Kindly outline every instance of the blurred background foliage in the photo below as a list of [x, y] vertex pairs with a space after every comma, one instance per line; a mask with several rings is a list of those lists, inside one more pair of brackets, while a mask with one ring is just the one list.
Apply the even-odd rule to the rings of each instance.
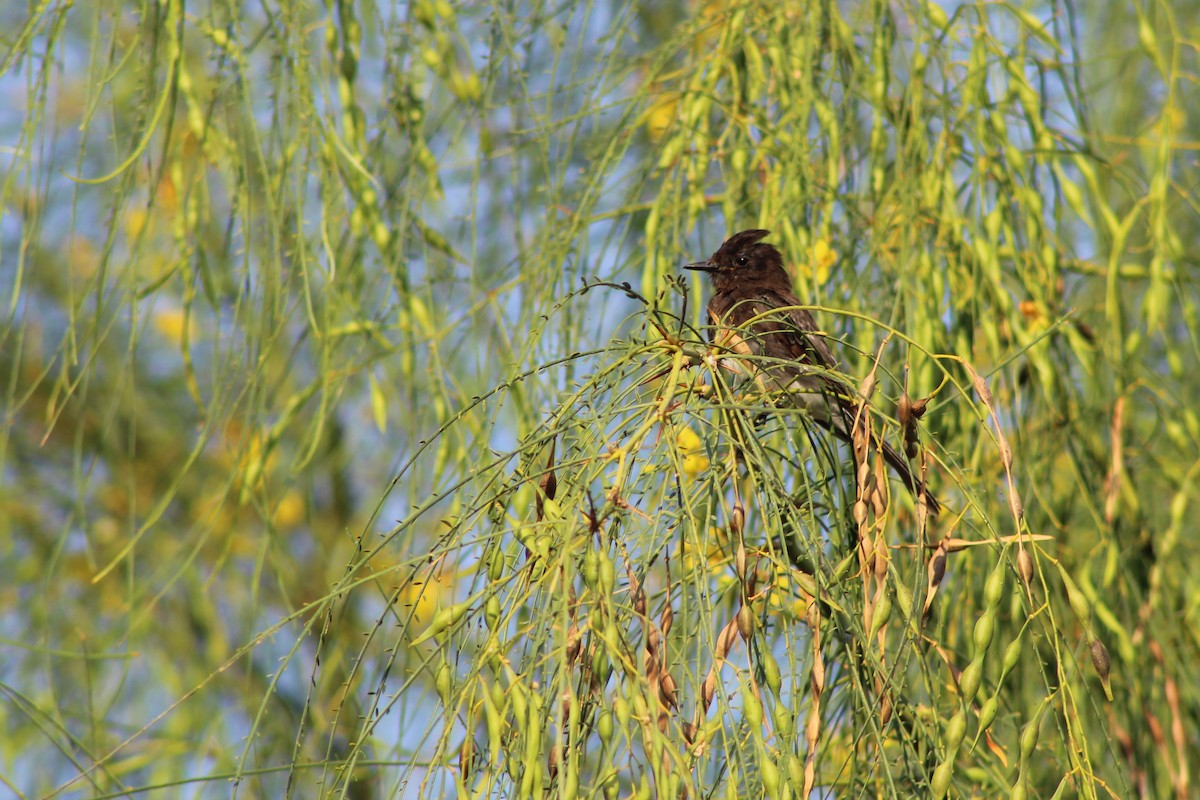
[[[0, 387], [0, 562], [3, 620], [1, 778], [15, 797], [816, 796], [1195, 797], [1200, 733], [1200, 574], [1194, 525], [1200, 437], [1197, 302], [1196, 84], [1200, 5], [1149, 0], [570, 3], [59, 2], [0, 9]], [[851, 451], [727, 388], [705, 364], [704, 286], [677, 275], [740, 227], [768, 227], [855, 383], [874, 374], [873, 427], [890, 439], [909, 399], [929, 397], [915, 454], [946, 511], [927, 518], [901, 490], [862, 495]]]

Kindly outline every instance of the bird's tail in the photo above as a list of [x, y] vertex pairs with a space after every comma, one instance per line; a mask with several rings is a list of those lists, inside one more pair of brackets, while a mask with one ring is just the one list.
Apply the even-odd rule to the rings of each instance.
[[[936, 516], [941, 510], [940, 504], [931, 492], [918, 480], [905, 456], [881, 437], [874, 439], [874, 443], [881, 451], [885, 461], [898, 476], [918, 503], [923, 495], [930, 514]], [[841, 439], [852, 444], [853, 440], [851, 432], [857, 408], [844, 393], [833, 397], [826, 396], [829, 405], [838, 404], [834, 406], [840, 413], [835, 412], [824, 419], [816, 418], [818, 423], [833, 431]]]
[[934, 517], [940, 512], [941, 506], [935, 497], [919, 482], [906, 458], [886, 441], [880, 440], [879, 445], [885, 460], [919, 502], [923, 495], [929, 512]]

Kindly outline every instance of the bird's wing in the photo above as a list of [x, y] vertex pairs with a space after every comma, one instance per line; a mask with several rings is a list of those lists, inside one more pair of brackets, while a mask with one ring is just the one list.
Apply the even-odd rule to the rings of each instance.
[[791, 294], [764, 287], [755, 290], [720, 314], [713, 308], [714, 321], [732, 328], [742, 328], [758, 342], [751, 347], [750, 352], [793, 361], [831, 370], [837, 368], [837, 361], [823, 336], [816, 333], [818, 329], [812, 315], [806, 310], [798, 307], [800, 302]]

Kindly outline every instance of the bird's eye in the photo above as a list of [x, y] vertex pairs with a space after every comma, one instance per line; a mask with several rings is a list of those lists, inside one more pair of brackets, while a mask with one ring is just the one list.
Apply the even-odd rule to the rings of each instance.
[[741, 255], [736, 258], [736, 263], [740, 266], [744, 266], [748, 261], [748, 257]]

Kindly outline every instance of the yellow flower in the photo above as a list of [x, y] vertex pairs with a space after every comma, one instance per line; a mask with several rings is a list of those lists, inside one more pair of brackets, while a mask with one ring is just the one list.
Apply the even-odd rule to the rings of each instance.
[[305, 505], [304, 498], [298, 490], [291, 489], [281, 498], [273, 513], [273, 523], [279, 530], [290, 530], [296, 527], [305, 519]]
[[[183, 309], [167, 308], [154, 311], [152, 321], [155, 331], [167, 341], [178, 346], [182, 343], [185, 326], [185, 317]], [[189, 341], [194, 342], [198, 331], [194, 318], [188, 318], [187, 330]]]
[[832, 266], [838, 260], [838, 254], [825, 239], [819, 239], [813, 244], [808, 266], [808, 271], [817, 284], [823, 284], [828, 280]]
[[693, 478], [709, 468], [710, 461], [701, 451], [702, 443], [698, 435], [690, 427], [684, 427], [677, 433], [676, 446], [683, 459], [682, 467], [683, 471], [689, 478]]
[[651, 142], [656, 144], [660, 142], [675, 120], [679, 99], [679, 94], [675, 92], [666, 92], [661, 95], [645, 113], [643, 118], [647, 134]]

